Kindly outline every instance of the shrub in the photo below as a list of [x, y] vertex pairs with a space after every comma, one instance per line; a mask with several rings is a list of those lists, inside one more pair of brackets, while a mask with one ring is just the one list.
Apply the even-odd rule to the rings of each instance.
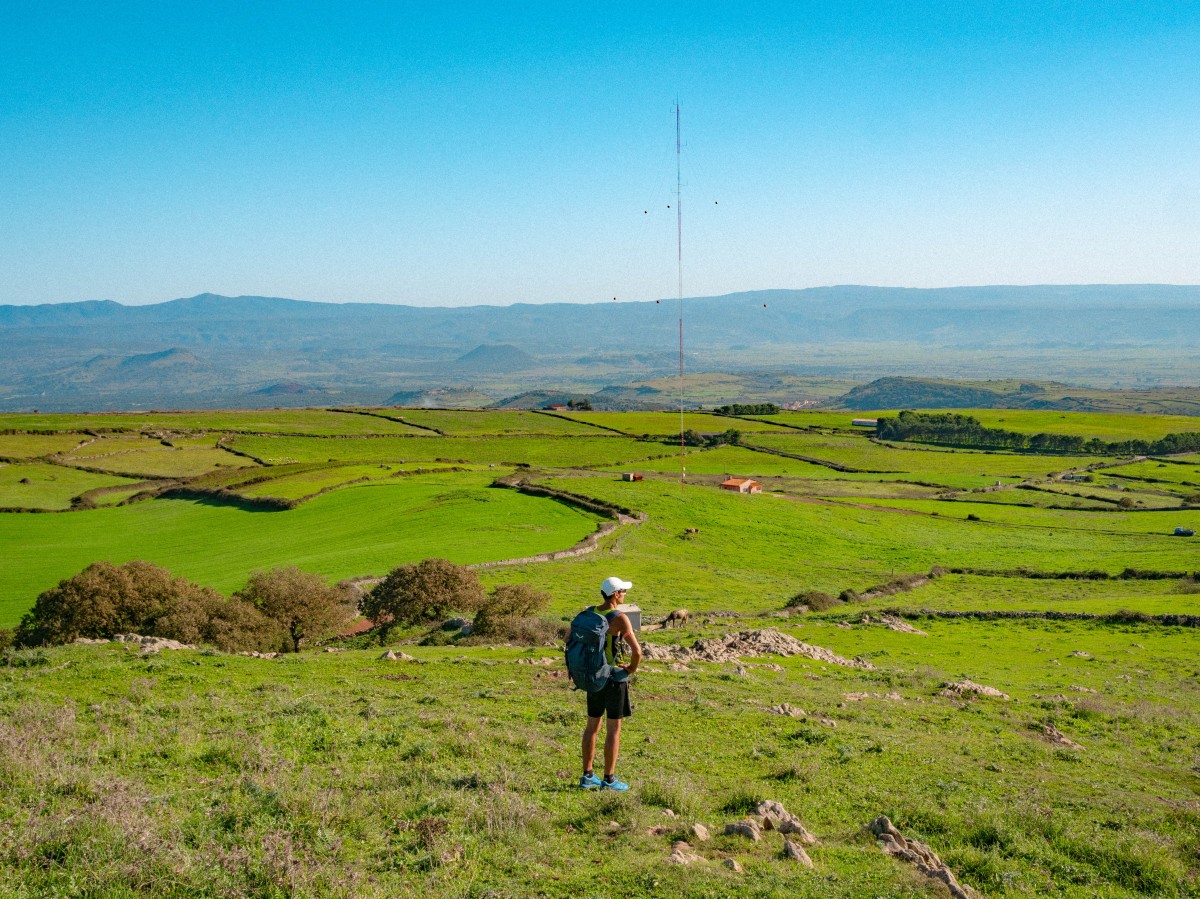
[[223, 601], [215, 591], [172, 576], [166, 569], [143, 561], [132, 561], [121, 566], [108, 562], [96, 562], [37, 597], [34, 607], [23, 617], [17, 630], [17, 642], [24, 646], [67, 643], [79, 637], [106, 638], [118, 633], [134, 632], [174, 638], [171, 634], [159, 632], [158, 623], [173, 610], [182, 605]]
[[464, 645], [475, 645], [494, 642], [501, 642], [527, 646], [540, 646], [563, 643], [568, 635], [568, 626], [561, 622], [539, 617], [511, 617], [498, 620], [492, 631], [485, 635], [476, 635], [473, 631], [471, 636], [457, 641]]
[[494, 636], [497, 629], [506, 619], [530, 617], [548, 606], [551, 600], [550, 594], [538, 590], [526, 584], [502, 584], [494, 588], [489, 596], [481, 605], [476, 615], [471, 633], [482, 636]]
[[251, 604], [235, 596], [227, 600], [214, 592], [180, 601], [161, 618], [153, 630], [155, 634], [191, 644], [207, 644], [226, 652], [275, 650], [282, 645], [282, 632], [277, 623], [269, 619]]
[[298, 653], [302, 639], [313, 640], [331, 634], [354, 617], [355, 609], [352, 592], [330, 585], [317, 575], [304, 572], [295, 567], [284, 567], [254, 574], [244, 588], [236, 594], [234, 598], [244, 601], [281, 627], [287, 638], [284, 648]]
[[15, 634], [18, 645], [33, 646], [70, 642], [79, 637], [108, 638], [119, 633], [136, 633], [178, 640], [187, 643], [207, 643], [225, 651], [273, 648], [279, 643], [278, 628], [254, 608], [237, 598], [227, 599], [214, 590], [171, 575], [168, 570], [140, 560], [117, 566], [107, 562], [97, 562], [39, 596], [33, 609], [24, 616]]
[[824, 592], [812, 590], [800, 592], [787, 601], [787, 608], [806, 606], [811, 612], [821, 612], [842, 604], [842, 601]]
[[376, 623], [381, 643], [385, 642], [392, 627], [397, 624], [412, 624], [446, 618], [451, 611], [474, 611], [484, 603], [484, 592], [474, 571], [442, 559], [430, 559], [397, 567], [362, 600], [361, 612]]
[[560, 623], [535, 617], [537, 613], [546, 608], [552, 599], [551, 595], [525, 584], [506, 584], [496, 586], [478, 610], [472, 628], [472, 637], [499, 639], [509, 642], [537, 645], [557, 641], [565, 637], [566, 628]]

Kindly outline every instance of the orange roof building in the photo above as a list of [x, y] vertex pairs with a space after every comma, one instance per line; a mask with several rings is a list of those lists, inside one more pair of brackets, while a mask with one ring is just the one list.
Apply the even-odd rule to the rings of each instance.
[[720, 484], [720, 488], [746, 494], [754, 494], [762, 492], [762, 485], [758, 482], [751, 479], [729, 477]]

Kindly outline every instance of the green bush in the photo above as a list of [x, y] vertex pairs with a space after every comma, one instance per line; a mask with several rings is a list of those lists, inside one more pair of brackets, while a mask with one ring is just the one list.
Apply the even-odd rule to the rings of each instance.
[[38, 596], [33, 609], [23, 617], [15, 635], [16, 643], [23, 647], [69, 643], [80, 637], [109, 638], [120, 633], [136, 633], [197, 644], [204, 643], [228, 651], [276, 648], [279, 642], [279, 629], [255, 608], [236, 597], [228, 600], [214, 590], [174, 576], [164, 568], [140, 560], [120, 565], [100, 561]]
[[841, 600], [821, 591], [809, 590], [797, 594], [787, 601], [786, 607], [791, 608], [806, 606], [810, 612], [819, 612], [828, 610], [842, 604], [843, 600]]
[[506, 620], [533, 616], [547, 607], [553, 597], [526, 584], [503, 584], [496, 586], [480, 607], [473, 624], [472, 634], [480, 636], [495, 636]]
[[483, 603], [486, 595], [474, 571], [442, 559], [428, 559], [419, 563], [399, 566], [362, 599], [361, 612], [376, 624], [380, 642], [385, 642], [392, 628], [398, 624], [414, 624], [446, 618], [451, 611], [476, 611]]
[[562, 623], [536, 617], [536, 614], [548, 606], [553, 597], [526, 584], [505, 584], [496, 586], [480, 607], [473, 624], [471, 636], [479, 641], [491, 640], [530, 645], [541, 645], [565, 639], [567, 629]]

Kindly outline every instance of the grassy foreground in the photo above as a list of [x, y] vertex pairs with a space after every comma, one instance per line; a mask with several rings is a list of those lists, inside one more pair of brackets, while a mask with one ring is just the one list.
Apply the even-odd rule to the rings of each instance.
[[[254, 570], [291, 563], [335, 581], [435, 555], [474, 564], [564, 549], [594, 531], [600, 517], [569, 503], [490, 486], [502, 474], [642, 512], [580, 557], [480, 570], [485, 583], [525, 582], [553, 593], [552, 617], [567, 617], [594, 600], [596, 584], [611, 573], [630, 579], [648, 619], [684, 606], [694, 614], [686, 629], [646, 634], [650, 640], [681, 643], [767, 627], [875, 666], [871, 671], [793, 657], [744, 658], [740, 664], [646, 662], [638, 678], [618, 772], [634, 785], [624, 797], [576, 791], [583, 697], [568, 688], [556, 647], [418, 645], [428, 628], [394, 634], [416, 661], [384, 662], [364, 638], [271, 661], [190, 649], [145, 657], [118, 643], [0, 654], [0, 896], [508, 897], [711, 896], [945, 897], [945, 889], [884, 854], [863, 827], [880, 813], [940, 854], [961, 881], [989, 897], [1200, 897], [1200, 629], [1137, 619], [1143, 615], [1200, 615], [1196, 540], [1171, 536], [1175, 526], [1200, 526], [1196, 457], [1133, 459], [966, 452], [878, 444], [833, 413], [787, 413], [745, 428], [746, 446], [689, 451], [689, 486], [680, 490], [674, 446], [639, 436], [665, 430], [650, 413], [620, 417], [377, 409], [0, 418], [9, 433], [0, 485], [22, 512], [0, 513], [0, 625], [14, 623], [40, 591], [98, 559], [155, 561], [177, 574], [230, 592]], [[780, 801], [819, 837], [812, 870], [784, 857], [778, 833], [758, 843], [722, 832], [765, 798]], [[1103, 434], [1179, 430], [1178, 421], [1057, 415], [1025, 424]], [[668, 853], [696, 822], [714, 831], [687, 867], [668, 864]], [[944, 684], [965, 678], [1004, 691], [1008, 699], [943, 696]], [[747, 497], [716, 489], [724, 472], [760, 478], [767, 492]], [[827, 612], [789, 613], [784, 606], [804, 590], [829, 593]], [[697, 415], [698, 430], [720, 432], [736, 420]], [[887, 627], [885, 612], [894, 610], [922, 634]], [[1043, 617], [948, 617], [978, 611]], [[1044, 618], [1061, 613], [1107, 616], [1080, 621]]]
[[[635, 688], [635, 717], [628, 722], [620, 772], [635, 784], [626, 797], [575, 791], [582, 698], [569, 690], [558, 667], [519, 663], [554, 656], [546, 650], [408, 648], [417, 662], [380, 662], [377, 649], [263, 660], [183, 650], [146, 658], [123, 646], [69, 647], [21, 657], [33, 667], [0, 669], [0, 771], [6, 792], [0, 819], [0, 887], [5, 895], [172, 896], [937, 896], [929, 884], [879, 851], [862, 827], [881, 812], [940, 853], [962, 880], [991, 896], [1194, 896], [1200, 813], [1196, 803], [1200, 681], [1195, 661], [1200, 631], [1162, 627], [932, 622], [926, 636], [813, 620], [784, 630], [842, 653], [865, 653], [880, 670], [858, 671], [801, 659], [748, 660], [743, 667], [692, 662], [687, 672], [648, 662]], [[780, 837], [768, 833], [761, 844], [720, 832], [765, 797], [781, 801], [819, 837], [812, 871], [782, 857]], [[694, 822], [705, 822], [717, 836], [694, 847], [705, 860], [683, 869], [665, 863], [671, 845]], [[965, 675], [1011, 693], [1012, 699], [952, 700], [938, 695], [943, 680]], [[1051, 722], [1084, 748], [1055, 747], [1042, 733]], [[770, 713], [781, 702], [806, 710], [803, 719]], [[725, 858], [738, 860], [744, 874], [723, 867]]]

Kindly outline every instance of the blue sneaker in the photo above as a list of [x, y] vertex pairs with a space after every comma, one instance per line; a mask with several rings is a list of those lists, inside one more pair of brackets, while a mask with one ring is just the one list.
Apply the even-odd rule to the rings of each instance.
[[601, 787], [603, 783], [602, 779], [593, 773], [592, 775], [585, 774], [581, 776], [579, 784], [579, 789], [595, 789]]
[[628, 791], [630, 786], [626, 783], [621, 781], [614, 776], [611, 781], [606, 779], [600, 782], [600, 790], [611, 790], [621, 792]]

